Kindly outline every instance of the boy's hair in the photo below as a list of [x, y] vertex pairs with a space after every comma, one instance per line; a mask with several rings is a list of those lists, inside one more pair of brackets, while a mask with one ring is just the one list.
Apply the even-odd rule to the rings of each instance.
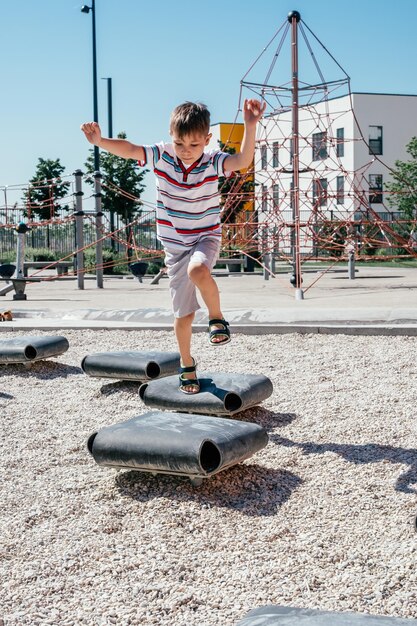
[[210, 125], [210, 113], [205, 104], [199, 103], [185, 102], [174, 109], [171, 115], [170, 122], [170, 126], [169, 130], [171, 135], [175, 132], [180, 138], [189, 134], [198, 133], [206, 135], [209, 133]]

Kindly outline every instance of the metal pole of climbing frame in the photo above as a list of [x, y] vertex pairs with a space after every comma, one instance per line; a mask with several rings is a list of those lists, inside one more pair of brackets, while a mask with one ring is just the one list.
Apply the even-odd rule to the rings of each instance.
[[102, 210], [101, 175], [100, 171], [94, 171], [94, 195], [95, 199], [96, 229], [96, 283], [98, 288], [103, 288], [103, 236], [102, 219], [103, 215]]
[[293, 150], [292, 159], [293, 181], [292, 199], [293, 215], [293, 234], [292, 239], [293, 267], [295, 283], [295, 297], [298, 301], [303, 299], [301, 268], [300, 235], [300, 197], [299, 154], [299, 113], [298, 90], [298, 23], [301, 19], [300, 12], [293, 11], [288, 14], [288, 19], [291, 25], [291, 49], [292, 71], [292, 134]]
[[25, 247], [25, 242], [26, 234], [29, 229], [24, 222], [20, 222], [16, 228], [17, 236], [17, 242], [16, 265], [16, 278], [24, 278], [24, 269]]
[[74, 172], [75, 178], [75, 196], [76, 210], [75, 215], [76, 243], [76, 265], [78, 288], [82, 290], [84, 289], [84, 237], [83, 228], [84, 224], [83, 219], [84, 215], [82, 207], [82, 198], [83, 194], [82, 187], [82, 179], [83, 173], [79, 169]]

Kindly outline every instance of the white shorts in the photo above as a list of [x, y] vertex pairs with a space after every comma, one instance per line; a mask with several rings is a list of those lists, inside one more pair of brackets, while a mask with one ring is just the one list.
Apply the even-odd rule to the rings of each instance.
[[168, 269], [167, 273], [170, 280], [169, 284], [174, 315], [177, 318], [184, 317], [198, 310], [200, 307], [196, 294], [196, 288], [190, 279], [187, 272], [189, 265], [193, 263], [204, 263], [211, 271], [215, 265], [219, 255], [221, 243], [220, 239], [207, 238], [200, 241], [191, 248], [185, 251], [181, 250], [165, 249], [165, 263]]

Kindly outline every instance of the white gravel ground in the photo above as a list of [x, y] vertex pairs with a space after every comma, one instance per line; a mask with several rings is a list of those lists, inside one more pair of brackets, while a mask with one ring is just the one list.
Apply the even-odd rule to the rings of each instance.
[[[274, 384], [274, 393], [261, 407], [244, 412], [235, 418], [257, 422], [269, 430], [270, 444], [251, 459], [194, 487], [185, 479], [97, 467], [84, 446], [91, 431], [147, 411], [137, 395], [138, 384], [87, 378], [80, 369], [81, 358], [91, 352], [136, 349], [176, 350], [171, 332], [62, 331], [71, 344], [68, 352], [56, 359], [35, 363], [30, 370], [18, 365], [0, 366], [1, 448], [1, 489], [0, 534], [2, 623], [7, 626], [47, 624], [51, 625], [232, 626], [252, 608], [270, 603], [417, 618], [417, 536], [412, 522], [417, 511], [416, 338], [314, 335], [236, 336], [226, 348], [211, 348], [203, 334], [193, 336], [201, 370], [267, 374]], [[0, 340], [25, 334], [1, 332]]]

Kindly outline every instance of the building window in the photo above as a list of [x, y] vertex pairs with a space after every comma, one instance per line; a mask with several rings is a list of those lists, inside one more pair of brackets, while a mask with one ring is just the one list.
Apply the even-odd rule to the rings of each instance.
[[312, 137], [312, 158], [314, 161], [326, 159], [328, 155], [327, 148], [327, 132], [321, 132], [319, 133], [314, 133]]
[[261, 148], [261, 167], [263, 170], [267, 169], [267, 147], [266, 145], [262, 145]]
[[340, 128], [336, 129], [336, 153], [337, 157], [344, 157], [344, 128]]
[[261, 205], [261, 209], [263, 212], [267, 212], [267, 188], [265, 184], [262, 184], [262, 190]]
[[272, 189], [273, 193], [273, 208], [276, 209], [278, 208], [279, 200], [279, 186], [278, 184], [274, 184]]
[[369, 204], [381, 204], [383, 201], [383, 176], [379, 174], [369, 174]]
[[273, 168], [277, 168], [279, 164], [278, 156], [278, 152], [279, 146], [278, 142], [273, 142], [272, 149], [272, 166]]
[[340, 205], [344, 205], [344, 176], [337, 176], [336, 181], [336, 203]]
[[326, 178], [322, 178], [318, 179], [313, 179], [313, 203], [314, 207], [323, 206], [327, 205], [327, 188], [328, 184]]
[[378, 155], [383, 155], [383, 126], [369, 126], [369, 154]]

